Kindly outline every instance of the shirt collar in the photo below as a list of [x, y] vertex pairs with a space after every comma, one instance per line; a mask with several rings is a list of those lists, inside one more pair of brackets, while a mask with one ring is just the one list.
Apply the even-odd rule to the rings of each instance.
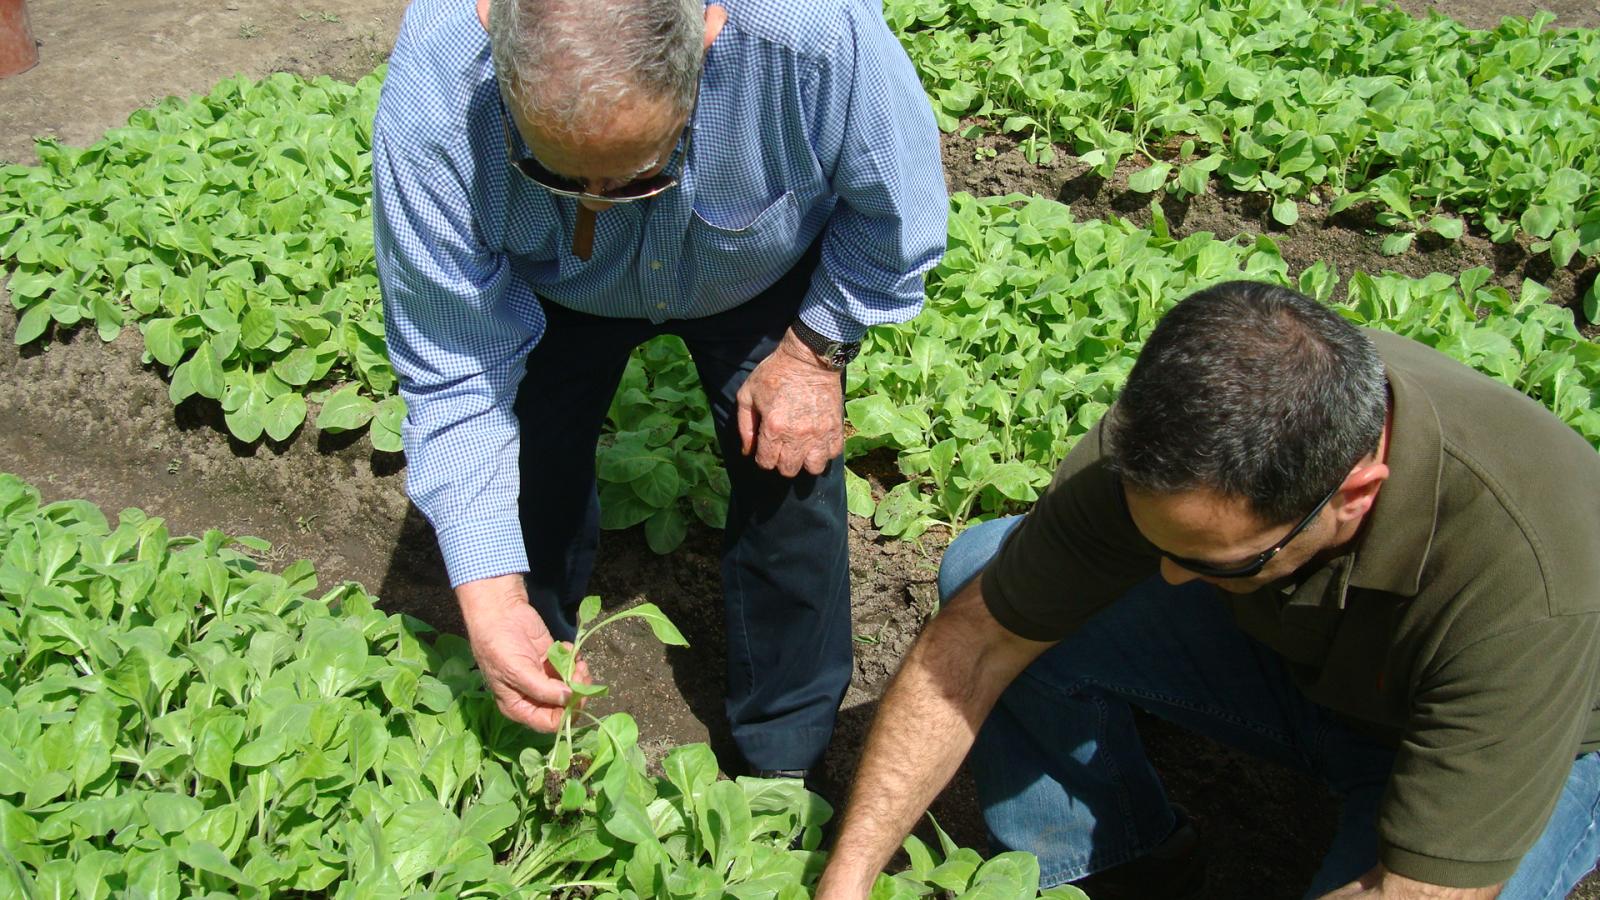
[[1347, 585], [1410, 597], [1417, 595], [1437, 526], [1442, 464], [1442, 431], [1437, 410], [1422, 385], [1402, 370], [1386, 362], [1393, 407], [1388, 457], [1389, 475], [1381, 487], [1355, 551]]

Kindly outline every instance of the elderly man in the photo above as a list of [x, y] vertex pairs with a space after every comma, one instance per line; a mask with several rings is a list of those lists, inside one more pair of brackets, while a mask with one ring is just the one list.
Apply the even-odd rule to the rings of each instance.
[[1358, 329], [1310, 299], [1274, 286], [1237, 282], [1206, 289], [1179, 304], [1157, 325], [1114, 408], [1068, 455], [1047, 492], [1027, 516], [973, 527], [952, 544], [940, 572], [946, 604], [918, 641], [882, 703], [820, 898], [861, 897], [897, 842], [968, 750], [993, 843], [1038, 854], [1045, 884], [1080, 881], [1096, 900], [1191, 896], [1203, 877], [1193, 829], [1176, 814], [1141, 749], [1130, 713], [1133, 705], [1247, 751], [1321, 775], [1343, 801], [1337, 836], [1305, 896], [1396, 898], [1562, 898], [1600, 853], [1600, 711], [1600, 455], [1536, 402], [1405, 338]]
[[686, 342], [705, 388], [731, 485], [722, 561], [728, 646], [727, 715], [749, 770], [802, 775], [821, 758], [852, 669], [842, 442], [842, 372], [868, 325], [913, 317], [922, 303], [922, 276], [942, 254], [947, 207], [931, 110], [904, 53], [870, 0], [791, 4], [768, 0], [479, 0], [417, 0], [406, 13], [373, 126], [376, 243], [391, 355], [409, 411], [404, 428], [410, 494], [435, 528], [477, 661], [504, 715], [538, 729], [554, 728], [568, 694], [545, 661], [550, 641], [572, 638], [574, 612], [593, 567], [599, 519], [594, 460], [598, 433], [632, 348], [656, 335], [675, 334]]

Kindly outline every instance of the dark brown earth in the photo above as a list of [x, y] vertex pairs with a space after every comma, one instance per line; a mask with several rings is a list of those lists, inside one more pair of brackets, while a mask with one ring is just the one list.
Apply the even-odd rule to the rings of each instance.
[[[113, 511], [135, 505], [166, 518], [176, 533], [217, 529], [266, 537], [279, 560], [312, 559], [326, 583], [359, 580], [386, 606], [449, 632], [461, 629], [430, 531], [403, 495], [403, 459], [373, 450], [366, 439], [301, 433], [281, 445], [244, 446], [228, 438], [216, 407], [192, 400], [173, 410], [160, 375], [142, 363], [136, 334], [105, 346], [88, 331], [61, 335], [19, 351], [12, 345], [15, 316], [0, 289], [0, 468], [30, 480], [50, 499], [84, 497]], [[29, 0], [42, 60], [37, 69], [0, 81], [0, 161], [33, 162], [32, 138], [51, 135], [81, 146], [163, 95], [198, 93], [236, 70], [255, 77], [275, 71], [357, 78], [385, 56], [405, 4], [399, 0], [326, 0], [302, 4], [277, 0]], [[678, 552], [658, 558], [637, 531], [606, 534], [593, 590], [613, 605], [655, 601], [683, 628], [693, 647], [666, 652], [642, 629], [619, 628], [598, 638], [590, 659], [596, 676], [614, 687], [613, 707], [632, 711], [651, 754], [697, 739], [726, 746], [719, 687], [722, 654], [715, 533], [696, 529]], [[1213, 851], [1206, 898], [1297, 898], [1332, 832], [1332, 800], [1309, 778], [1249, 759], [1151, 720], [1142, 731], [1174, 797], [1195, 815]], [[1208, 195], [1165, 208], [1175, 231], [1270, 232], [1296, 272], [1318, 258], [1336, 262], [1340, 271], [1452, 272], [1487, 264], [1508, 288], [1527, 276], [1550, 284], [1560, 302], [1571, 302], [1595, 277], [1593, 265], [1553, 272], [1518, 246], [1493, 245], [1479, 236], [1384, 258], [1376, 235], [1354, 214], [1330, 221], [1306, 205], [1295, 228], [1277, 229], [1256, 198]], [[863, 519], [851, 521], [857, 672], [829, 758], [837, 783], [847, 780], [880, 693], [934, 603], [933, 580], [946, 535], [935, 532], [914, 543], [883, 539]], [[1071, 162], [1032, 167], [1005, 138], [946, 139], [944, 154], [952, 188], [986, 195], [1018, 191], [1063, 199], [1081, 219], [1113, 213], [1148, 222], [1148, 196], [1129, 193], [1121, 176], [1103, 183]], [[982, 847], [984, 838], [970, 784], [959, 777], [933, 811], [960, 842]], [[1451, 0], [1449, 13], [1477, 28], [1534, 8], [1524, 0]], [[1553, 3], [1559, 26], [1600, 26], [1600, 11], [1591, 3]], [[1600, 898], [1598, 888], [1580, 887], [1573, 897]], [[1407, 0], [1412, 13], [1444, 6]], [[994, 149], [995, 157], [978, 159], [979, 146]]]

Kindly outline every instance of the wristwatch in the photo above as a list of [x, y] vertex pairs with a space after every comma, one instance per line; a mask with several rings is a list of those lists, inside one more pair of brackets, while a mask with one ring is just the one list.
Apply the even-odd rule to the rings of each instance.
[[824, 360], [831, 368], [837, 371], [842, 370], [858, 356], [861, 345], [859, 341], [848, 342], [831, 339], [817, 332], [797, 317], [791, 327], [795, 335], [801, 343]]

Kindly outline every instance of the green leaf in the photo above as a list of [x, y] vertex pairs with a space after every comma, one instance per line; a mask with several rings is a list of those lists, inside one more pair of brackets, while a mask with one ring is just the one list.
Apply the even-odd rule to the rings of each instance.
[[623, 619], [640, 618], [646, 621], [657, 640], [662, 643], [674, 646], [688, 646], [688, 642], [677, 628], [654, 603], [643, 603], [615, 614], [596, 626], [596, 630], [600, 627]]
[[238, 748], [245, 730], [245, 719], [235, 715], [223, 715], [207, 721], [200, 731], [194, 755], [194, 766], [196, 771], [221, 783], [231, 785], [234, 751]]
[[1464, 222], [1459, 218], [1452, 216], [1436, 215], [1429, 220], [1427, 228], [1448, 240], [1458, 240], [1464, 235]]
[[1398, 232], [1386, 236], [1382, 243], [1381, 250], [1384, 255], [1395, 256], [1405, 253], [1410, 247], [1415, 237], [1415, 232]]
[[374, 448], [382, 452], [398, 453], [403, 451], [402, 424], [406, 414], [406, 406], [403, 399], [396, 394], [379, 401], [373, 416], [370, 439]]
[[461, 830], [463, 835], [491, 844], [513, 827], [521, 820], [522, 814], [517, 804], [510, 802], [485, 802], [481, 799], [463, 810], [461, 821]]
[[215, 400], [222, 400], [225, 386], [225, 377], [219, 361], [214, 353], [211, 341], [207, 340], [201, 343], [192, 356], [179, 366], [179, 371], [183, 372], [196, 393], [204, 397]]
[[847, 503], [849, 514], [870, 518], [873, 514], [876, 506], [872, 496], [870, 483], [847, 467], [845, 472]]
[[330, 626], [317, 631], [309, 638], [304, 655], [306, 669], [321, 697], [330, 699], [342, 696], [352, 689], [365, 675], [369, 655], [366, 640], [361, 633], [348, 627]]
[[1564, 267], [1568, 265], [1576, 254], [1580, 245], [1580, 240], [1578, 232], [1572, 229], [1563, 229], [1552, 236], [1550, 250], [1552, 261], [1557, 267]]
[[273, 441], [281, 442], [287, 440], [305, 421], [307, 414], [307, 406], [304, 396], [294, 393], [289, 393], [280, 396], [268, 403], [262, 413], [263, 426], [266, 433]]
[[578, 628], [583, 628], [600, 613], [602, 606], [601, 598], [596, 595], [588, 595], [581, 601], [578, 612], [577, 622]]
[[1295, 225], [1299, 220], [1298, 206], [1292, 198], [1277, 198], [1272, 205], [1272, 217], [1279, 223], [1287, 227]]
[[269, 765], [284, 757], [288, 751], [288, 736], [280, 731], [263, 734], [239, 748], [234, 757], [235, 764], [245, 767], [259, 767]]
[[186, 864], [197, 870], [223, 877], [238, 884], [254, 888], [254, 883], [240, 870], [233, 865], [227, 856], [217, 847], [204, 841], [194, 841], [183, 847], [179, 852], [180, 859]]
[[648, 815], [643, 807], [635, 797], [626, 794], [611, 798], [602, 823], [607, 832], [618, 838], [631, 844], [654, 843], [656, 839], [655, 830]]
[[102, 295], [94, 297], [92, 304], [98, 335], [103, 342], [109, 343], [115, 340], [120, 334], [125, 323], [126, 319], [123, 309]]
[[1164, 185], [1172, 167], [1168, 162], [1158, 161], [1148, 167], [1130, 176], [1128, 180], [1129, 189], [1141, 193], [1151, 193], [1160, 189]]
[[1537, 205], [1527, 208], [1521, 215], [1520, 220], [1521, 228], [1539, 239], [1547, 239], [1551, 237], [1559, 226], [1561, 218], [1560, 210], [1556, 207], [1541, 205]]
[[318, 365], [317, 354], [309, 347], [297, 347], [289, 352], [285, 357], [273, 363], [272, 371], [279, 379], [292, 386], [303, 386], [309, 383], [315, 376]]
[[902, 447], [914, 446], [920, 442], [924, 430], [888, 397], [882, 394], [870, 394], [846, 401], [846, 413], [851, 424], [860, 435], [871, 438], [891, 437], [894, 443]]
[[655, 514], [656, 509], [638, 497], [629, 484], [601, 483], [600, 490], [601, 527], [608, 530], [615, 530], [632, 527], [645, 521]]
[[574, 812], [583, 808], [588, 801], [588, 794], [582, 782], [576, 779], [569, 779], [563, 785], [560, 796], [559, 807], [562, 812]]
[[17, 346], [25, 345], [39, 338], [45, 331], [51, 321], [50, 311], [48, 304], [40, 303], [26, 309], [20, 318], [14, 337], [14, 341]]
[[1241, 66], [1230, 66], [1226, 83], [1228, 91], [1237, 99], [1243, 101], [1255, 100], [1260, 94], [1261, 79], [1253, 72]]
[[232, 390], [224, 395], [225, 422], [231, 434], [243, 443], [253, 443], [260, 439], [267, 423], [267, 410], [269, 402], [260, 384], [254, 377], [242, 372], [237, 372], [241, 383], [236, 382]]
[[367, 424], [374, 415], [376, 404], [371, 399], [360, 394], [358, 385], [351, 384], [330, 395], [324, 403], [316, 422], [318, 429], [332, 433], [338, 433], [359, 428]]
[[118, 731], [118, 710], [104, 694], [92, 694], [82, 700], [73, 717], [72, 730], [73, 745], [76, 749], [73, 770], [73, 785], [79, 793], [111, 768], [113, 751], [116, 747]]
[[744, 792], [736, 783], [718, 780], [705, 791], [706, 819], [709, 839], [708, 844], [714, 862], [720, 869], [745, 850], [750, 843], [752, 823], [748, 800]]
[[901, 536], [909, 539], [923, 532], [931, 521], [928, 515], [932, 508], [931, 504], [910, 481], [892, 487], [878, 504], [873, 521], [882, 532], [891, 536]]
[[1031, 502], [1037, 499], [1037, 493], [1032, 484], [1034, 469], [1026, 464], [1010, 462], [996, 465], [989, 472], [987, 481], [1009, 499], [1024, 502]]
[[40, 270], [24, 272], [19, 271], [13, 275], [9, 283], [8, 287], [14, 300], [34, 299], [43, 296], [50, 288], [56, 277], [56, 273]]
[[570, 644], [558, 642], [550, 645], [546, 652], [547, 660], [564, 682], [570, 686], [573, 682], [576, 657], [574, 655]]
[[408, 804], [399, 810], [384, 824], [383, 834], [389, 848], [393, 865], [403, 887], [411, 887], [426, 874], [437, 870], [443, 862], [459, 824], [454, 815], [434, 800], [423, 800]]
[[154, 792], [142, 797], [141, 806], [151, 826], [162, 836], [181, 833], [196, 823], [205, 811], [204, 805], [197, 799], [191, 796], [169, 792]]
[[668, 779], [685, 798], [695, 798], [717, 779], [718, 767], [715, 756], [704, 743], [673, 748], [662, 761], [662, 768]]
[[655, 553], [664, 555], [676, 550], [687, 535], [687, 523], [677, 503], [674, 501], [669, 505], [655, 512], [645, 523], [645, 532], [647, 543]]
[[659, 510], [673, 506], [677, 500], [681, 483], [676, 466], [669, 461], [663, 460], [630, 481], [630, 486], [641, 500], [655, 509]]
[[277, 317], [270, 308], [253, 305], [240, 322], [240, 342], [244, 347], [254, 350], [265, 346], [277, 335]]
[[[671, 463], [665, 454], [650, 447], [640, 435], [630, 435], [619, 439], [609, 447], [602, 447], [597, 458], [597, 475], [604, 480], [618, 482], [631, 482]], [[657, 508], [665, 503], [652, 503]]]
[[144, 327], [144, 336], [146, 348], [157, 361], [168, 367], [175, 367], [182, 360], [185, 349], [177, 333], [176, 327], [178, 320], [174, 318], [156, 318], [148, 322]]

